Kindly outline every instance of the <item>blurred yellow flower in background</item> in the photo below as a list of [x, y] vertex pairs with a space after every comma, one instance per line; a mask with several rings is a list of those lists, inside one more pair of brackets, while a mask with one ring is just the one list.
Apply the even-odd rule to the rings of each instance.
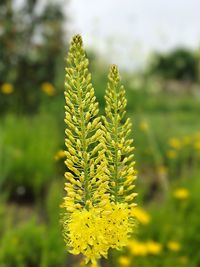
[[57, 161], [66, 157], [66, 154], [64, 150], [61, 150], [57, 151], [57, 152], [54, 157], [55, 160]]
[[54, 87], [51, 83], [47, 82], [43, 82], [45, 83], [42, 83], [41, 88], [42, 91], [49, 96], [51, 96], [55, 95], [56, 92]]
[[160, 243], [153, 241], [148, 241], [146, 245], [147, 245], [147, 249], [149, 254], [156, 255], [160, 254], [160, 253], [162, 250], [162, 245]]
[[14, 92], [14, 88], [12, 84], [10, 83], [4, 83], [1, 87], [1, 92], [4, 94], [12, 94]]
[[139, 128], [143, 131], [145, 132], [146, 131], [150, 128], [149, 127], [148, 123], [144, 120], [145, 121], [141, 121], [139, 125]]
[[182, 200], [187, 199], [189, 196], [189, 191], [185, 188], [179, 188], [175, 190], [173, 194], [175, 198]]
[[151, 220], [151, 217], [150, 216], [145, 210], [139, 207], [135, 207], [132, 211], [132, 214], [140, 223], [146, 225], [144, 224], [148, 224]]
[[181, 247], [180, 243], [176, 241], [169, 241], [167, 244], [167, 248], [172, 251], [176, 252], [180, 251]]
[[177, 138], [170, 138], [168, 142], [171, 147], [175, 149], [180, 149], [181, 147], [181, 141]]
[[128, 247], [131, 253], [136, 256], [145, 256], [149, 254], [152, 255], [156, 255], [160, 254], [162, 250], [162, 246], [161, 244], [157, 242], [152, 240], [145, 242], [143, 242], [135, 240], [131, 240], [128, 245]]
[[166, 154], [168, 158], [173, 159], [177, 158], [177, 152], [173, 150], [168, 150]]
[[126, 267], [130, 266], [131, 262], [131, 259], [129, 257], [125, 256], [121, 256], [118, 258], [118, 262], [120, 266], [121, 267]]
[[135, 240], [130, 240], [128, 246], [129, 249], [132, 254], [138, 256], [146, 256], [148, 253], [148, 249], [145, 243], [143, 242], [142, 242]]

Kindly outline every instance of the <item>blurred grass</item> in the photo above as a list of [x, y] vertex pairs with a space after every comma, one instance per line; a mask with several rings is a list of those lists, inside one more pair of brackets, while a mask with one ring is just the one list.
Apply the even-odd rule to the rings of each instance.
[[60, 136], [56, 121], [50, 116], [43, 115], [32, 117], [19, 117], [12, 114], [8, 114], [2, 119], [0, 135], [1, 144], [1, 148], [4, 152], [6, 156], [0, 156], [2, 166], [0, 184], [2, 184], [4, 180], [6, 188], [7, 186], [11, 192], [19, 186], [23, 186], [25, 190], [29, 190], [28, 194], [33, 194], [41, 193], [47, 183], [55, 177], [54, 155], [59, 145]]

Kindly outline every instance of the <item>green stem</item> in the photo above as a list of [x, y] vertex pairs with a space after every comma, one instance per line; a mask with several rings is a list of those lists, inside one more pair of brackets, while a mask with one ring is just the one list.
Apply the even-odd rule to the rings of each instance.
[[115, 103], [114, 120], [114, 130], [115, 128], [114, 136], [115, 134], [114, 138], [115, 142], [114, 153], [114, 179], [115, 185], [114, 189], [115, 199], [115, 203], [117, 203], [118, 199], [117, 193], [118, 191], [118, 184], [117, 186], [118, 180], [118, 152], [117, 145], [116, 145], [118, 141], [118, 132], [117, 115], [118, 105], [117, 92], [115, 87]]
[[85, 205], [86, 203], [86, 202], [89, 198], [90, 197], [89, 193], [87, 189], [88, 189], [88, 171], [87, 154], [86, 137], [86, 131], [85, 124], [84, 113], [82, 104], [82, 100], [80, 92], [81, 92], [81, 87], [79, 82], [78, 85], [78, 96], [80, 111], [80, 116], [81, 124], [80, 122], [81, 131], [82, 135], [81, 140], [83, 151], [82, 149], [83, 154], [84, 168], [83, 170], [84, 174], [84, 182], [85, 200]]

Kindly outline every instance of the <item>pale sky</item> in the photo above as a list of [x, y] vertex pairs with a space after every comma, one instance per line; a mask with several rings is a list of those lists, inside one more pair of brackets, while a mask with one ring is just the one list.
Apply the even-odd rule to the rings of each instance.
[[151, 51], [156, 50], [166, 50], [178, 46], [184, 46], [194, 48], [200, 47], [200, 0], [109, 0], [70, 0], [66, 6], [71, 20], [70, 27], [70, 35], [77, 33], [82, 34], [84, 41], [85, 47], [92, 47], [106, 57], [112, 63], [118, 64], [122, 67], [129, 68], [140, 66], [145, 60]]

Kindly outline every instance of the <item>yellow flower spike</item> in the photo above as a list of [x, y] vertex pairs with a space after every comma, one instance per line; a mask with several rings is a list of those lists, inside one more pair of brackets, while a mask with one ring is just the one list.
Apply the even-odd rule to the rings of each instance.
[[74, 254], [83, 254], [87, 263], [96, 264], [96, 261], [102, 257], [107, 257], [108, 251], [111, 248], [119, 249], [127, 244], [134, 227], [134, 217], [131, 212], [135, 205], [134, 200], [137, 194], [134, 191], [136, 175], [132, 144], [133, 140], [129, 138], [132, 126], [130, 120], [124, 118], [127, 101], [125, 97], [125, 90], [120, 84], [120, 80], [118, 70], [116, 66], [112, 66], [109, 75], [109, 81], [105, 96], [106, 102], [105, 112], [106, 116], [103, 118], [98, 117], [98, 106], [91, 81], [91, 75], [88, 70], [88, 60], [84, 51], [81, 37], [78, 35], [73, 38], [68, 54], [67, 61], [65, 89], [66, 109], [65, 120], [67, 127], [65, 131], [66, 137], [65, 143], [66, 147], [66, 158], [65, 163], [68, 169], [65, 175], [66, 181], [65, 186], [66, 196], [62, 205], [65, 209], [63, 216], [63, 235], [69, 251]]
[[[111, 234], [111, 238], [113, 241], [112, 247], [119, 248], [126, 245], [128, 241], [128, 239], [134, 228], [134, 224], [133, 217], [129, 211], [132, 207], [137, 194], [134, 191], [134, 181], [136, 177], [136, 173], [134, 168], [134, 164], [131, 144], [132, 140], [129, 136], [132, 126], [129, 118], [125, 119], [127, 101], [125, 97], [125, 90], [121, 83], [118, 69], [116, 65], [112, 65], [108, 77], [108, 83], [105, 96], [106, 103], [105, 110], [105, 117], [103, 117], [103, 125], [102, 127], [106, 141], [105, 143], [107, 147], [106, 151], [107, 161], [109, 162], [108, 166], [109, 176], [109, 184], [110, 200], [114, 202], [111, 208], [111, 215], [109, 216], [110, 221], [110, 225], [108, 225], [108, 229], [110, 229]], [[121, 228], [118, 224], [118, 217], [123, 223]], [[113, 216], [113, 222], [111, 219]], [[118, 228], [118, 231], [114, 230]]]
[[184, 188], [179, 188], [175, 190], [173, 194], [173, 195], [176, 199], [183, 200], [188, 198], [190, 193], [189, 193], [188, 189]]
[[91, 75], [88, 70], [88, 60], [84, 51], [81, 37], [78, 35], [73, 38], [68, 54], [67, 61], [65, 89], [66, 109], [65, 118], [65, 122], [68, 128], [65, 130], [66, 138], [65, 142], [66, 146], [66, 158], [65, 163], [68, 169], [65, 175], [66, 180], [65, 189], [67, 195], [64, 199], [64, 206], [66, 210], [63, 216], [63, 233], [66, 244], [71, 253], [76, 254], [82, 254], [86, 257], [86, 261], [94, 262], [101, 257], [107, 255], [109, 247], [105, 240], [106, 218], [102, 218], [101, 213], [103, 209], [101, 206], [103, 201], [108, 202], [108, 177], [106, 169], [107, 164], [107, 160], [104, 154], [104, 146], [103, 132], [100, 128], [101, 124], [99, 116], [97, 118], [98, 110], [98, 104], [94, 95], [94, 90], [91, 83]]
[[181, 246], [179, 242], [175, 241], [169, 241], [167, 244], [167, 248], [171, 251], [175, 252], [179, 252], [181, 248]]

